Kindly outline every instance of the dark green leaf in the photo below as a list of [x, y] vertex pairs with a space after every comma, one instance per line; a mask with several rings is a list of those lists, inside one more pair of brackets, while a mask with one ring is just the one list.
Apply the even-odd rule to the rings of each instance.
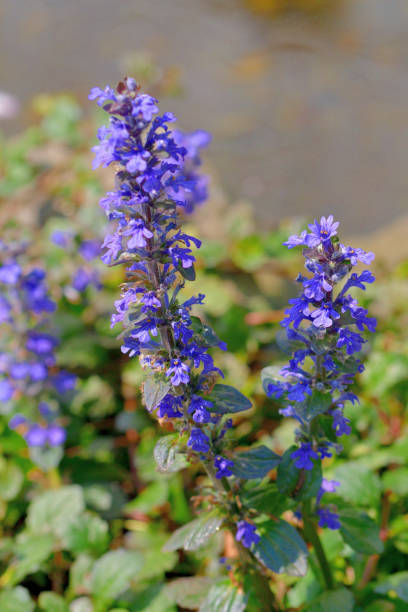
[[177, 443], [180, 437], [176, 434], [172, 434], [160, 438], [155, 447], [153, 452], [158, 468], [159, 472], [176, 472], [185, 467], [188, 463], [185, 457], [177, 451]]
[[214, 404], [210, 411], [219, 414], [225, 414], [241, 412], [250, 409], [252, 404], [248, 398], [247, 398], [235, 388], [224, 384], [216, 384], [208, 397]]
[[183, 548], [186, 550], [196, 550], [206, 543], [209, 537], [220, 529], [223, 519], [218, 514], [214, 513], [204, 515], [176, 530], [172, 535], [163, 548], [164, 551], [171, 551]]
[[205, 600], [201, 605], [198, 612], [244, 612], [245, 608], [246, 608], [247, 598], [244, 593], [240, 592], [228, 579], [215, 585], [211, 588]]
[[159, 378], [153, 376], [149, 376], [143, 384], [143, 394], [145, 405], [148, 411], [152, 411], [156, 407], [169, 391], [171, 386], [169, 382]]
[[304, 576], [307, 569], [307, 546], [294, 527], [285, 521], [281, 520], [277, 521], [267, 521], [257, 527], [262, 539], [254, 546], [254, 552], [257, 558], [267, 567], [276, 573], [284, 573], [296, 576]]
[[284, 454], [278, 467], [277, 476], [277, 485], [279, 490], [282, 495], [291, 495], [297, 500], [303, 500], [315, 497], [321, 485], [322, 480], [321, 461], [316, 461], [312, 470], [301, 470], [295, 466], [295, 461], [291, 457], [292, 453], [296, 450], [297, 446], [291, 446]]
[[191, 321], [192, 325], [191, 325], [194, 331], [197, 335], [201, 336], [205, 344], [209, 346], [219, 346], [220, 340], [214, 331], [211, 327], [205, 324], [197, 317], [191, 315]]
[[234, 464], [232, 471], [235, 476], [244, 479], [255, 479], [264, 477], [274, 468], [279, 464], [281, 457], [263, 445], [238, 454], [234, 458]]
[[341, 524], [340, 532], [345, 542], [356, 551], [365, 554], [380, 554], [383, 550], [383, 544], [379, 536], [379, 526], [369, 516], [351, 508], [338, 511]]
[[276, 342], [280, 350], [284, 353], [291, 356], [294, 351], [305, 348], [305, 343], [299, 340], [289, 340], [287, 336], [286, 330], [280, 329], [276, 332], [275, 338]]
[[297, 403], [296, 408], [300, 416], [304, 419], [309, 421], [317, 416], [326, 412], [330, 407], [332, 403], [332, 399], [330, 394], [321, 392], [316, 390], [301, 403]]
[[268, 482], [262, 486], [250, 489], [241, 493], [240, 499], [247, 508], [251, 508], [258, 511], [260, 513], [266, 513], [278, 517], [284, 511], [292, 507], [295, 503], [291, 498], [284, 496], [280, 493], [276, 484]]
[[196, 277], [195, 269], [194, 265], [189, 266], [191, 267], [184, 268], [180, 263], [177, 268], [177, 269], [184, 278], [189, 281], [194, 281]]

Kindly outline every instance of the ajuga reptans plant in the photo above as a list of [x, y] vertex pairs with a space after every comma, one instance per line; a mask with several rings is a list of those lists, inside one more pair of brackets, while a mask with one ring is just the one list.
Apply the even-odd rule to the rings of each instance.
[[[234, 583], [245, 587], [237, 592], [244, 606], [255, 588], [261, 610], [276, 610], [276, 603], [269, 587], [268, 571], [301, 575], [306, 571], [307, 546], [295, 527], [296, 515], [291, 522], [278, 517], [289, 508], [295, 513], [302, 484], [296, 474], [296, 492], [288, 491], [265, 478], [279, 465], [278, 485], [294, 467], [287, 464], [296, 461], [295, 471], [305, 471], [326, 452], [330, 453], [331, 441], [319, 437], [317, 446], [312, 432], [302, 425], [299, 435], [299, 449], [281, 457], [265, 446], [258, 446], [242, 453], [232, 453], [231, 444], [233, 422], [229, 415], [249, 409], [251, 404], [238, 390], [220, 382], [223, 375], [210, 354], [213, 347], [227, 348], [195, 313], [206, 297], [201, 293], [189, 299], [182, 298], [185, 281], [195, 281], [195, 249], [200, 248], [200, 241], [182, 230], [183, 216], [206, 198], [206, 181], [199, 173], [199, 148], [207, 144], [208, 136], [202, 131], [187, 136], [169, 127], [176, 119], [171, 113], [158, 114], [157, 100], [141, 92], [134, 79], [126, 78], [117, 88], [93, 89], [90, 95], [110, 115], [109, 124], [98, 131], [99, 144], [93, 148], [96, 166], [116, 164], [115, 190], [106, 194], [100, 203], [112, 225], [103, 244], [103, 261], [110, 266], [124, 264], [126, 277], [111, 325], [122, 324], [122, 351], [131, 357], [137, 356], [145, 373], [143, 392], [146, 409], [172, 433], [159, 440], [154, 452], [159, 471], [175, 471], [185, 466], [187, 461], [201, 466], [208, 476], [209, 485], [199, 518], [175, 532], [166, 545], [167, 551], [182, 547], [193, 551], [223, 526], [235, 534], [237, 555], [225, 565], [235, 572]], [[351, 381], [351, 374], [338, 375], [336, 381], [326, 373], [329, 354], [318, 355], [319, 379], [300, 378], [303, 360], [310, 356], [313, 362], [313, 348], [336, 336], [327, 332], [329, 318], [334, 330], [347, 314], [340, 311], [347, 306], [351, 319], [361, 326], [363, 320], [345, 291], [335, 298], [332, 287], [350, 270], [352, 253], [335, 258], [340, 249], [332, 235], [307, 247], [321, 279], [336, 260], [336, 266], [319, 293], [317, 288], [307, 285], [309, 296], [301, 304], [315, 306], [308, 317], [317, 334], [301, 331], [297, 318], [289, 340], [303, 343], [290, 364], [297, 384], [291, 383], [290, 372], [284, 372], [284, 381], [268, 382], [267, 391], [301, 403], [317, 389], [326, 398], [326, 384], [337, 391], [324, 410], [345, 427], [342, 406], [349, 397], [345, 389]], [[332, 489], [331, 483], [322, 481], [321, 474], [313, 493], [318, 500], [322, 521], [327, 510], [320, 506], [323, 491]], [[312, 518], [305, 532], [316, 547], [317, 533]], [[341, 355], [350, 342], [350, 335], [342, 332], [339, 348]], [[291, 244], [311, 239], [305, 233], [303, 238], [291, 238]], [[327, 380], [319, 383], [323, 366]], [[333, 365], [340, 358], [332, 353]]]

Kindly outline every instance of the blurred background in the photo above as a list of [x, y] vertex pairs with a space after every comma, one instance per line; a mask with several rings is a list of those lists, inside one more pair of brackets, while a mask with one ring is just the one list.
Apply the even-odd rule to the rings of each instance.
[[[393, 224], [403, 237], [408, 226], [399, 221], [406, 213], [408, 174], [405, 167], [408, 148], [408, 103], [408, 3], [404, 0], [127, 0], [114, 2], [107, 0], [0, 0], [0, 99], [1, 129], [11, 135], [32, 121], [30, 99], [45, 92], [73, 92], [88, 109], [86, 97], [91, 86], [116, 83], [124, 74], [135, 75], [161, 98], [162, 109], [173, 110], [187, 130], [202, 128], [213, 133], [210, 158], [230, 199], [248, 200], [254, 205], [257, 221], [270, 228], [280, 218], [335, 213], [348, 233], [369, 233]], [[405, 249], [403, 239], [397, 247]]]

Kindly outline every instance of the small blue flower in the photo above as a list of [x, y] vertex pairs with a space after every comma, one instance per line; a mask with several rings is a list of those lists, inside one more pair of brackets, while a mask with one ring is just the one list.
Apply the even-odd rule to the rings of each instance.
[[216, 475], [218, 479], [231, 476], [232, 474], [231, 468], [234, 466], [234, 462], [225, 458], [221, 456], [216, 456], [214, 461], [214, 465], [217, 470]]
[[256, 530], [256, 526], [244, 520], [241, 520], [237, 523], [236, 540], [241, 542], [247, 548], [251, 548], [252, 544], [256, 545], [260, 541], [260, 537]]
[[189, 374], [190, 370], [189, 366], [184, 363], [178, 359], [172, 359], [170, 366], [166, 372], [166, 374], [170, 379], [171, 383], [175, 386], [182, 384], [188, 384], [190, 379]]
[[313, 460], [319, 459], [318, 455], [313, 449], [311, 443], [307, 442], [308, 443], [302, 443], [300, 447], [295, 451], [291, 454], [291, 458], [296, 460], [295, 462], [295, 466], [300, 469], [310, 470], [314, 468]]
[[312, 233], [307, 235], [305, 240], [307, 245], [312, 248], [319, 246], [321, 243], [326, 244], [330, 241], [331, 238], [337, 234], [337, 229], [339, 225], [339, 222], [334, 222], [334, 217], [331, 215], [326, 219], [323, 215], [320, 220], [320, 223], [315, 219], [314, 223], [308, 226]]
[[211, 449], [209, 445], [210, 441], [207, 435], [202, 432], [201, 429], [193, 428], [190, 433], [190, 436], [187, 445], [192, 448], [195, 452], [206, 453]]
[[338, 515], [330, 510], [326, 507], [321, 507], [317, 509], [317, 512], [319, 519], [318, 523], [320, 527], [327, 527], [332, 530], [336, 530], [341, 528], [341, 523]]

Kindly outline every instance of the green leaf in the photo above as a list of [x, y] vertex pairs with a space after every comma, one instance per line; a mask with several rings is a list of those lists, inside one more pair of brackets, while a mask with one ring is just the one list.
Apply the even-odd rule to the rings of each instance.
[[306, 398], [303, 402], [297, 403], [296, 408], [300, 415], [304, 419], [309, 421], [313, 419], [317, 416], [326, 412], [330, 407], [332, 403], [332, 399], [330, 393], [324, 393], [315, 390], [311, 395]]
[[28, 527], [35, 533], [52, 533], [60, 537], [64, 537], [70, 526], [74, 522], [84, 509], [84, 504], [82, 490], [80, 486], [72, 485], [53, 490], [48, 490], [37, 497], [32, 501], [28, 509], [27, 520]]
[[403, 572], [398, 572], [390, 576], [385, 580], [380, 582], [374, 589], [376, 593], [384, 594], [388, 594], [390, 591], [394, 591], [401, 600], [408, 603], [408, 571], [401, 571]]
[[10, 461], [2, 461], [0, 464], [0, 499], [9, 501], [15, 498], [20, 491], [23, 484], [24, 478], [22, 471], [16, 464]]
[[33, 612], [35, 606], [26, 588], [18, 586], [13, 589], [5, 589], [0, 592], [0, 608], [1, 612]]
[[106, 609], [108, 603], [112, 602], [117, 597], [128, 588], [132, 579], [136, 578], [143, 564], [143, 558], [141, 554], [123, 549], [116, 549], [105, 554], [95, 562], [91, 575], [91, 588], [96, 604], [96, 609], [101, 611]]
[[64, 599], [59, 595], [53, 592], [42, 592], [39, 597], [38, 601], [40, 608], [46, 612], [69, 612], [68, 606]]
[[208, 593], [207, 597], [200, 607], [198, 612], [244, 612], [248, 597], [243, 593], [238, 591], [238, 590], [231, 582], [226, 580], [212, 587]]
[[251, 508], [261, 513], [266, 513], [278, 517], [284, 511], [290, 508], [294, 505], [294, 501], [290, 497], [284, 496], [280, 493], [276, 484], [268, 482], [266, 485], [250, 489], [241, 493], [240, 498], [242, 502], [247, 508]]
[[177, 610], [170, 595], [167, 595], [167, 585], [156, 582], [154, 584], [149, 586], [142, 591], [137, 592], [134, 603], [132, 601], [132, 612], [177, 612]]
[[168, 583], [165, 587], [165, 592], [167, 596], [181, 607], [195, 609], [199, 607], [207, 595], [213, 581], [207, 577], [196, 576], [198, 577], [179, 578]]
[[369, 516], [351, 508], [338, 511], [341, 524], [340, 532], [345, 542], [352, 548], [358, 552], [365, 554], [380, 554], [383, 550], [383, 544], [379, 536], [379, 526]]
[[17, 536], [16, 543], [14, 550], [17, 558], [12, 576], [12, 583], [15, 584], [19, 582], [27, 575], [37, 572], [40, 568], [42, 563], [46, 561], [53, 551], [54, 543], [54, 537], [50, 534], [33, 534], [24, 530]]
[[64, 452], [62, 446], [48, 447], [41, 447], [30, 447], [29, 452], [31, 460], [39, 467], [44, 471], [48, 471], [58, 466], [63, 456]]
[[199, 318], [195, 316], [190, 316], [192, 328], [197, 335], [201, 336], [206, 345], [213, 347], [218, 346], [220, 342], [220, 340], [214, 331], [211, 327], [203, 323]]
[[92, 557], [86, 554], [80, 554], [71, 565], [69, 579], [69, 590], [73, 595], [78, 595], [84, 592], [90, 592], [90, 575], [94, 560]]
[[[284, 353], [288, 355], [292, 355], [295, 351], [300, 349], [304, 349], [305, 345], [302, 341], [298, 340], [290, 340], [287, 336], [287, 332], [283, 329], [279, 329], [276, 334], [275, 337], [276, 342], [280, 350]], [[266, 371], [269, 368], [265, 368]]]
[[354, 598], [352, 593], [345, 588], [340, 588], [333, 591], [326, 592], [322, 594], [315, 600], [306, 607], [306, 611], [311, 612], [352, 612], [354, 608]]
[[108, 524], [98, 516], [90, 513], [83, 513], [74, 522], [70, 524], [65, 535], [66, 547], [76, 554], [85, 552], [89, 552], [96, 556], [101, 555], [106, 549], [109, 543]]
[[173, 551], [182, 548], [188, 551], [193, 551], [198, 549], [205, 544], [209, 537], [220, 529], [224, 518], [213, 512], [212, 513], [204, 515], [193, 521], [183, 526], [175, 531], [163, 547], [163, 551]]
[[408, 467], [401, 467], [385, 472], [382, 477], [383, 490], [390, 490], [402, 497], [408, 495]]
[[168, 485], [167, 481], [161, 480], [162, 481], [157, 481], [150, 484], [133, 500], [126, 504], [125, 508], [125, 512], [129, 514], [135, 511], [148, 513], [166, 503], [168, 499]]
[[294, 527], [285, 521], [281, 520], [277, 521], [267, 521], [257, 527], [261, 536], [260, 540], [254, 547], [254, 554], [264, 565], [276, 573], [284, 573], [295, 576], [304, 576], [307, 569], [307, 546]]
[[143, 555], [143, 565], [138, 575], [138, 580], [143, 581], [154, 578], [164, 578], [165, 572], [171, 571], [177, 563], [178, 559], [178, 554], [174, 551], [168, 552], [164, 551], [152, 542], [152, 547], [144, 546], [142, 551]]
[[227, 414], [241, 412], [249, 409], [252, 405], [249, 399], [247, 398], [235, 388], [224, 384], [216, 384], [208, 397], [214, 404], [210, 411], [219, 414]]
[[290, 495], [297, 500], [303, 500], [315, 497], [321, 485], [322, 479], [321, 462], [316, 460], [312, 470], [300, 470], [295, 465], [295, 461], [290, 457], [297, 448], [296, 446], [291, 446], [283, 455], [277, 471], [277, 485], [279, 490], [282, 495]]
[[340, 481], [340, 486], [335, 494], [340, 496], [347, 501], [357, 506], [377, 507], [380, 498], [381, 488], [378, 476], [361, 463], [355, 462], [348, 462], [339, 466], [335, 472], [335, 479]]
[[244, 479], [255, 479], [264, 477], [274, 468], [280, 463], [281, 457], [263, 445], [238, 454], [234, 458], [234, 464], [232, 471], [235, 476]]
[[143, 384], [143, 395], [146, 408], [150, 412], [156, 407], [169, 391], [171, 386], [169, 382], [157, 377], [153, 376], [149, 376]]
[[178, 449], [178, 442], [179, 438], [178, 434], [170, 434], [159, 439], [154, 449], [153, 454], [158, 467], [158, 471], [163, 473], [170, 472], [176, 472], [185, 467], [188, 463], [185, 457], [177, 451]]
[[190, 265], [192, 266], [186, 268], [182, 267], [181, 263], [180, 262], [177, 268], [177, 269], [186, 280], [190, 281], [194, 281], [196, 277], [195, 269], [194, 265]]

